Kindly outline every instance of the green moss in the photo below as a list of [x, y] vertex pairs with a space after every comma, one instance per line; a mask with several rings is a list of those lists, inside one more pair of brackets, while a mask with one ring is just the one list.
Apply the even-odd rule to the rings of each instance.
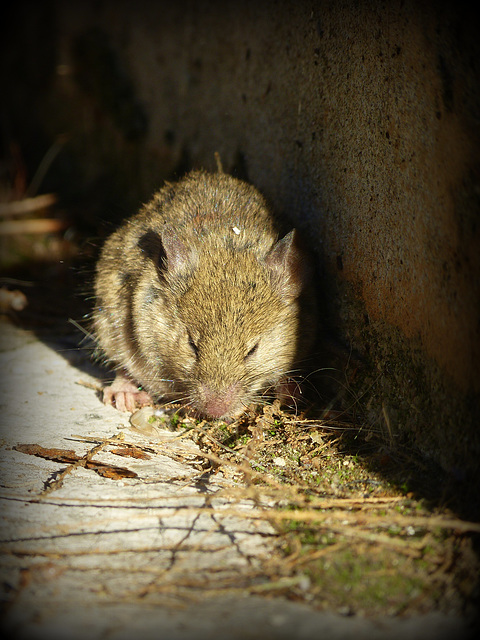
[[326, 554], [319, 559], [311, 562], [305, 567], [305, 571], [311, 580], [316, 597], [333, 608], [340, 609], [348, 608], [352, 613], [367, 612], [371, 615], [379, 612], [393, 614], [398, 613], [406, 608], [422, 593], [426, 595], [427, 600], [436, 598], [435, 591], [428, 577], [429, 562], [422, 560], [416, 562], [407, 557], [403, 557], [398, 554], [392, 554], [391, 550], [373, 547], [367, 549], [347, 546], [344, 550], [329, 554], [328, 547], [338, 542], [338, 538], [318, 540], [318, 534], [311, 529], [308, 536], [305, 532], [300, 537], [302, 544], [313, 545], [317, 538], [317, 549], [326, 549]]

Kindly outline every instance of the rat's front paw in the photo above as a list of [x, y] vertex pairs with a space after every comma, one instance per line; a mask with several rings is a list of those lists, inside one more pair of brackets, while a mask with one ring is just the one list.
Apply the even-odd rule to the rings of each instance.
[[153, 399], [147, 392], [142, 390], [133, 382], [122, 374], [117, 374], [113, 384], [103, 389], [103, 403], [114, 406], [120, 411], [133, 413], [136, 409], [144, 406], [153, 404]]

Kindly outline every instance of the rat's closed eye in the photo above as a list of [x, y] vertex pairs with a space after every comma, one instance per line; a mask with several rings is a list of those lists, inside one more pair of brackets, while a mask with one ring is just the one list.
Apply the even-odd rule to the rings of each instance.
[[244, 360], [248, 360], [251, 357], [258, 351], [259, 343], [260, 342], [257, 342], [250, 348], [245, 357]]
[[189, 333], [188, 335], [188, 343], [196, 358], [197, 356], [198, 358], [199, 351], [198, 347], [194, 340], [193, 339]]

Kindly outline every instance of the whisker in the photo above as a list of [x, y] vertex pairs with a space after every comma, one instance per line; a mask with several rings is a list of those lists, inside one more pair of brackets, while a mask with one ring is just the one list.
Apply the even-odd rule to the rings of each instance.
[[89, 331], [83, 327], [76, 321], [72, 318], [68, 318], [68, 322], [77, 328], [80, 332], [84, 334], [84, 338], [88, 338], [96, 343], [96, 339], [94, 335]]

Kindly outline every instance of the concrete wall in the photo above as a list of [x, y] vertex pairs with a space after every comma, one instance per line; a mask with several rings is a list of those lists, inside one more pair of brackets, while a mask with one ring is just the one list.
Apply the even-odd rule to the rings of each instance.
[[[146, 199], [166, 176], [197, 166], [215, 169], [214, 152], [220, 152], [225, 167], [256, 184], [285, 215], [310, 234], [325, 281], [324, 315], [329, 325], [363, 357], [364, 369], [351, 383], [353, 393], [363, 396], [359, 405], [370, 422], [396, 434], [407, 434], [421, 448], [459, 475], [479, 470], [480, 306], [479, 40], [476, 17], [454, 2], [311, 1], [135, 2], [113, 0], [101, 2], [55, 2], [42, 12], [43, 32], [35, 39], [37, 67], [42, 56], [52, 72], [47, 91], [36, 101], [36, 117], [46, 135], [68, 134], [67, 152], [76, 163], [75, 181], [85, 189], [102, 183], [121, 197], [126, 211], [137, 198]], [[32, 34], [41, 20], [16, 16], [19, 32]]]

